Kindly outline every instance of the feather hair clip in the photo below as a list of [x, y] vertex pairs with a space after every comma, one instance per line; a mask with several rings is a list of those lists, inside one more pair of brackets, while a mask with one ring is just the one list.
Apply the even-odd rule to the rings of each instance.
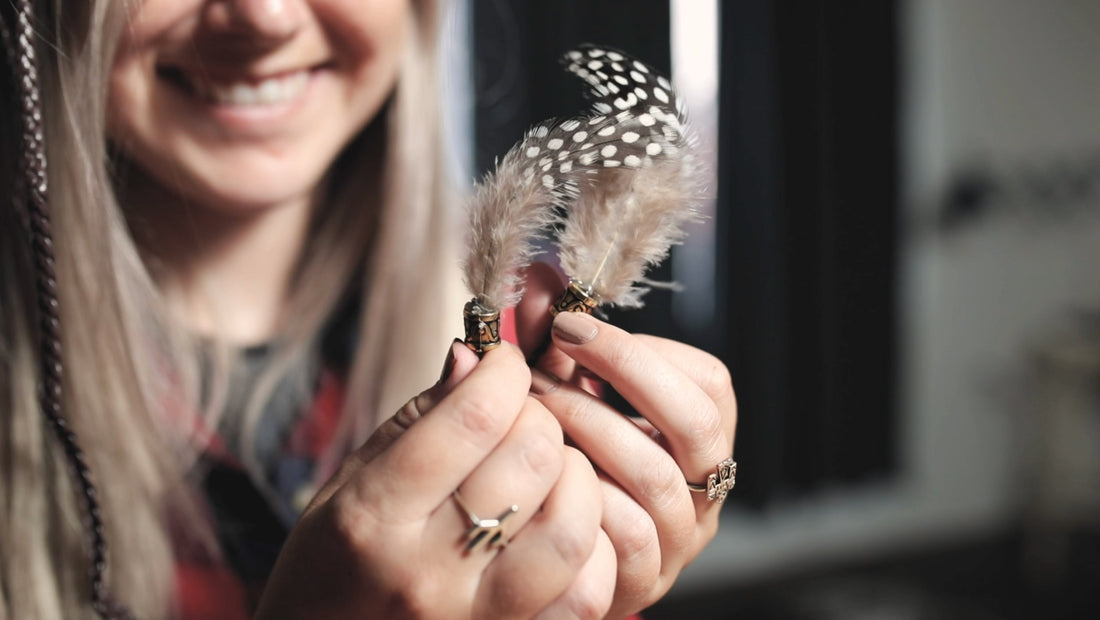
[[464, 307], [465, 344], [480, 355], [500, 344], [499, 323], [501, 310], [516, 304], [523, 293], [522, 273], [536, 254], [535, 240], [543, 236], [545, 231], [560, 224], [560, 214], [565, 205], [578, 196], [579, 180], [607, 166], [622, 164], [615, 157], [625, 157], [628, 165], [637, 165], [645, 148], [642, 143], [620, 150], [606, 148], [607, 139], [627, 118], [605, 115], [568, 119], [559, 123], [548, 121], [529, 129], [522, 140], [512, 147], [475, 189], [468, 207], [470, 238], [464, 268], [465, 282], [473, 297]]
[[516, 304], [522, 293], [522, 269], [529, 265], [535, 253], [534, 240], [556, 221], [556, 209], [566, 198], [575, 194], [575, 186], [561, 176], [538, 170], [533, 159], [548, 148], [554, 128], [548, 124], [540, 124], [528, 131], [523, 139], [510, 149], [496, 167], [477, 187], [468, 208], [470, 237], [467, 257], [464, 266], [465, 283], [474, 296], [464, 307], [465, 344], [480, 355], [500, 345], [499, 326], [501, 309]]
[[684, 239], [684, 224], [698, 218], [697, 206], [703, 195], [694, 134], [690, 129], [682, 103], [667, 79], [639, 60], [619, 51], [593, 46], [583, 46], [562, 58], [567, 69], [588, 83], [596, 112], [617, 111], [623, 122], [604, 130], [605, 143], [602, 154], [628, 145], [636, 148], [629, 165], [612, 165], [614, 160], [604, 160], [603, 166], [593, 167], [582, 181], [558, 236], [560, 264], [571, 280], [568, 288], [550, 310], [554, 315], [561, 311], [591, 312], [601, 304], [625, 307], [642, 307], [641, 296], [657, 283], [644, 279], [646, 270], [666, 259], [670, 246]]

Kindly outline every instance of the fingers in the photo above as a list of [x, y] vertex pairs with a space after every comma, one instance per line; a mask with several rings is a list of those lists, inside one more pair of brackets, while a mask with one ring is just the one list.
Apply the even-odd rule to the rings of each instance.
[[722, 426], [732, 450], [737, 418], [736, 398], [729, 370], [717, 357], [686, 344], [672, 340], [643, 334], [634, 335], [641, 343], [654, 351], [683, 372], [711, 398], [722, 416]]
[[608, 617], [616, 584], [615, 550], [607, 535], [601, 530], [597, 535], [596, 546], [588, 561], [582, 568], [569, 588], [547, 607], [534, 616], [534, 620], [592, 620]]
[[362, 504], [386, 509], [386, 514], [375, 515], [379, 520], [408, 519], [431, 514], [507, 434], [526, 402], [531, 375], [517, 347], [506, 344], [488, 352], [466, 377], [436, 404], [431, 413], [406, 430], [385, 450], [368, 463], [348, 482]]
[[727, 437], [725, 417], [716, 402], [687, 374], [700, 372], [697, 368], [703, 359], [701, 352], [685, 366], [691, 369], [686, 372], [627, 332], [584, 314], [562, 313], [555, 318], [552, 329], [555, 346], [580, 364], [605, 380], [663, 435], [674, 458], [686, 475], [704, 478], [717, 462], [729, 457], [732, 438]]
[[588, 460], [575, 449], [566, 448], [563, 454], [563, 467], [560, 477], [547, 497], [542, 509], [518, 532], [485, 571], [478, 589], [477, 600], [481, 609], [499, 611], [498, 617], [529, 617], [555, 600], [573, 583], [578, 573], [594, 553], [602, 513], [599, 482]]
[[455, 339], [450, 346], [438, 381], [433, 386], [409, 400], [397, 413], [380, 425], [364, 444], [347, 458], [314, 497], [304, 512], [309, 511], [329, 498], [364, 466], [392, 444], [397, 438], [423, 415], [429, 411], [477, 366], [478, 357], [464, 345], [461, 340]]
[[[646, 431], [602, 401], [571, 384], [558, 382], [536, 370], [533, 374], [533, 391], [538, 393], [537, 397], [555, 415], [563, 430], [600, 471], [613, 480], [649, 515], [659, 534], [661, 550], [675, 555], [679, 549], [691, 546], [696, 514], [681, 468], [669, 453], [650, 438]], [[618, 513], [608, 513], [608, 518], [621, 519]]]
[[604, 517], [600, 525], [613, 545], [616, 556], [618, 575], [615, 587], [615, 616], [623, 615], [634, 612], [648, 605], [655, 598], [654, 589], [663, 594], [665, 586], [660, 583], [662, 568], [662, 555], [657, 527], [652, 517], [631, 496], [612, 480], [603, 479], [602, 483]]
[[362, 449], [357, 451], [358, 459], [367, 463], [384, 450], [406, 430], [422, 416], [429, 412], [467, 376], [477, 364], [477, 356], [459, 340], [455, 338], [450, 347], [439, 381], [434, 385], [411, 399], [393, 416], [384, 422], [371, 436]]
[[[458, 489], [464, 508], [483, 520], [504, 517], [501, 533], [505, 538], [518, 531], [535, 515], [561, 474], [564, 464], [564, 446], [561, 427], [550, 413], [534, 399], [529, 398], [523, 410], [505, 438], [473, 471]], [[444, 512], [457, 514], [462, 524], [456, 525], [453, 519], [432, 520], [444, 529], [439, 539], [451, 538], [456, 554], [468, 543], [464, 532], [470, 528], [471, 520], [460, 506], [443, 506]], [[476, 548], [469, 552], [485, 565], [496, 555], [482, 548]], [[512, 506], [518, 509], [508, 515]]]

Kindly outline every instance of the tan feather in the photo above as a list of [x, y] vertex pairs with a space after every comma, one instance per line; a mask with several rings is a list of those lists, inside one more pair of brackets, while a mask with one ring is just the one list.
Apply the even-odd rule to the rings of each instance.
[[548, 139], [552, 139], [550, 124], [541, 124], [529, 130], [523, 139], [513, 147], [477, 187], [468, 208], [470, 237], [468, 252], [464, 267], [466, 284], [480, 305], [494, 311], [514, 305], [522, 295], [523, 285], [521, 273], [537, 253], [535, 242], [556, 220], [556, 208], [575, 193], [575, 186], [559, 175], [541, 170], [538, 161]]
[[599, 303], [624, 307], [641, 307], [642, 297], [652, 283], [645, 280], [646, 271], [666, 259], [671, 245], [681, 242], [685, 236], [683, 224], [698, 218], [697, 206], [703, 194], [693, 156], [683, 149], [679, 155], [655, 160], [640, 169], [606, 169], [599, 172], [581, 190], [580, 195], [572, 206], [558, 240], [560, 262], [565, 273], [580, 283]]
[[[597, 111], [628, 106], [616, 117], [619, 128], [607, 134], [614, 139], [610, 144], [629, 147], [643, 155], [636, 166], [597, 166], [579, 188], [579, 195], [570, 207], [558, 238], [560, 264], [567, 275], [600, 304], [640, 308], [642, 295], [654, 284], [644, 278], [646, 270], [665, 260], [671, 246], [684, 240], [683, 224], [698, 218], [697, 207], [704, 196], [697, 152], [697, 140], [689, 126], [683, 106], [666, 78], [623, 52], [588, 46], [565, 56], [567, 68], [590, 84]], [[627, 91], [616, 86], [625, 84], [635, 89]], [[630, 93], [637, 93], [632, 99], [623, 100]]]

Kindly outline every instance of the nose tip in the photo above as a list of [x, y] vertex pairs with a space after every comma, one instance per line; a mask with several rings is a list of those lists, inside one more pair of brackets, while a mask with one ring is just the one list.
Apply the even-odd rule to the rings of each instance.
[[292, 36], [299, 28], [302, 17], [299, 5], [300, 0], [220, 0], [209, 4], [206, 18], [209, 25], [216, 30], [248, 33], [262, 36], [271, 39], [280, 40]]

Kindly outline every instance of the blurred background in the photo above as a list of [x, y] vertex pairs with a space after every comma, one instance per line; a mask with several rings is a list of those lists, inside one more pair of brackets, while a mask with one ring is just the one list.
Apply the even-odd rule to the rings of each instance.
[[644, 310], [612, 317], [624, 327], [683, 339], [721, 356], [733, 373], [741, 410], [736, 452], [740, 473], [737, 489], [725, 505], [720, 535], [646, 618], [937, 619], [1100, 618], [1100, 3], [1093, 0], [876, 0], [783, 2], [779, 0], [457, 0], [448, 18], [445, 63], [457, 179], [471, 184], [536, 121], [582, 110], [581, 83], [560, 70], [559, 56], [581, 42], [618, 46], [667, 72], [685, 99], [714, 170], [708, 216], [656, 276], [684, 284], [683, 293], [652, 293]]

